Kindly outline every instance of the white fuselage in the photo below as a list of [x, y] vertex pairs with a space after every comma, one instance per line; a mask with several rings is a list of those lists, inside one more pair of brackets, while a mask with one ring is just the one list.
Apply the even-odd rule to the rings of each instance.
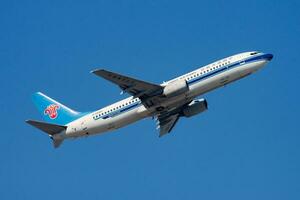
[[270, 60], [267, 54], [256, 52], [245, 52], [247, 53], [242, 53], [222, 59], [208, 65], [199, 68], [191, 72], [161, 84], [163, 86], [179, 79], [185, 79], [189, 88], [188, 92], [171, 98], [166, 98], [166, 100], [161, 102], [153, 108], [146, 108], [142, 103], [139, 98], [129, 97], [96, 111], [90, 113], [68, 124], [66, 132], [58, 135], [56, 137], [71, 138], [101, 133], [117, 129], [147, 117], [155, 116], [158, 112], [156, 108], [159, 106], [169, 110], [183, 102], [189, 102], [198, 96], [220, 87], [251, 74], [261, 68]]

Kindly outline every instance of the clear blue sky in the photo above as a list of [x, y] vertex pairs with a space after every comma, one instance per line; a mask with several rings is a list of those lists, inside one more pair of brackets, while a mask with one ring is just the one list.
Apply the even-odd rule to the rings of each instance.
[[[1, 107], [0, 174], [0, 199], [52, 199], [158, 199], [300, 199], [300, 177], [299, 84], [300, 4], [298, 0], [280, 1], [167, 1], [163, 0], [141, 1], [33, 1], [12, 1], [0, 2], [0, 67]], [[100, 135], [66, 142], [58, 149], [53, 149], [48, 136], [24, 123], [27, 118], [42, 119], [31, 101], [31, 94], [39, 90], [78, 111], [90, 111], [124, 98], [116, 86], [89, 73], [93, 68], [104, 68], [156, 83], [178, 76], [217, 59], [248, 50], [257, 50], [274, 54], [274, 58], [268, 66], [256, 74], [205, 95], [209, 104], [209, 111], [192, 119], [181, 119], [171, 134], [160, 139], [151, 119], [144, 120], [109, 134]]]

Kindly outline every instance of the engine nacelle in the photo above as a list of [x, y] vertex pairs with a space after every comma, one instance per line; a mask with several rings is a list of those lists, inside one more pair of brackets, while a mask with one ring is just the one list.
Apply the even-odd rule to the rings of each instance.
[[170, 83], [164, 87], [163, 94], [167, 97], [172, 97], [177, 96], [184, 93], [188, 91], [189, 89], [188, 85], [185, 79], [179, 79], [181, 80], [177, 80], [171, 83]]
[[207, 101], [204, 99], [197, 99], [199, 100], [194, 100], [188, 105], [184, 108], [182, 112], [185, 117], [191, 117], [200, 113], [205, 112], [203, 111], [207, 110], [208, 106], [207, 105]]

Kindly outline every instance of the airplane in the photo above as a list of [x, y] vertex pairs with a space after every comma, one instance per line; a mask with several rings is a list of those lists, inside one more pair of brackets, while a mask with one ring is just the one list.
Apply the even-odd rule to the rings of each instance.
[[159, 137], [171, 132], [178, 120], [182, 117], [191, 117], [201, 113], [208, 109], [208, 104], [205, 98], [196, 98], [215, 89], [226, 85], [249, 75], [257, 71], [267, 64], [273, 58], [272, 54], [254, 51], [236, 54], [217, 61], [199, 68], [189, 73], [183, 75], [161, 84], [157, 84], [148, 82], [102, 69], [93, 70], [92, 73], [105, 79], [115, 84], [120, 87], [123, 93], [127, 93], [131, 96], [108, 106], [92, 112], [77, 112], [60, 103], [40, 92], [33, 94], [33, 101], [46, 122], [33, 120], [26, 120], [27, 123], [47, 133], [52, 140], [55, 148], [59, 147], [64, 140], [70, 138], [74, 138], [103, 133], [121, 128], [144, 118], [151, 117], [156, 120], [159, 131]]

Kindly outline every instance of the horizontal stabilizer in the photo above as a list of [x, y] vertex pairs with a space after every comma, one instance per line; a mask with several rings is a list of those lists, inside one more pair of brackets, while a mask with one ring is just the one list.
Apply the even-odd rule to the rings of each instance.
[[54, 135], [61, 132], [62, 131], [66, 130], [67, 126], [59, 125], [48, 123], [43, 122], [39, 121], [31, 120], [26, 120], [27, 123], [47, 133], [50, 135]]

